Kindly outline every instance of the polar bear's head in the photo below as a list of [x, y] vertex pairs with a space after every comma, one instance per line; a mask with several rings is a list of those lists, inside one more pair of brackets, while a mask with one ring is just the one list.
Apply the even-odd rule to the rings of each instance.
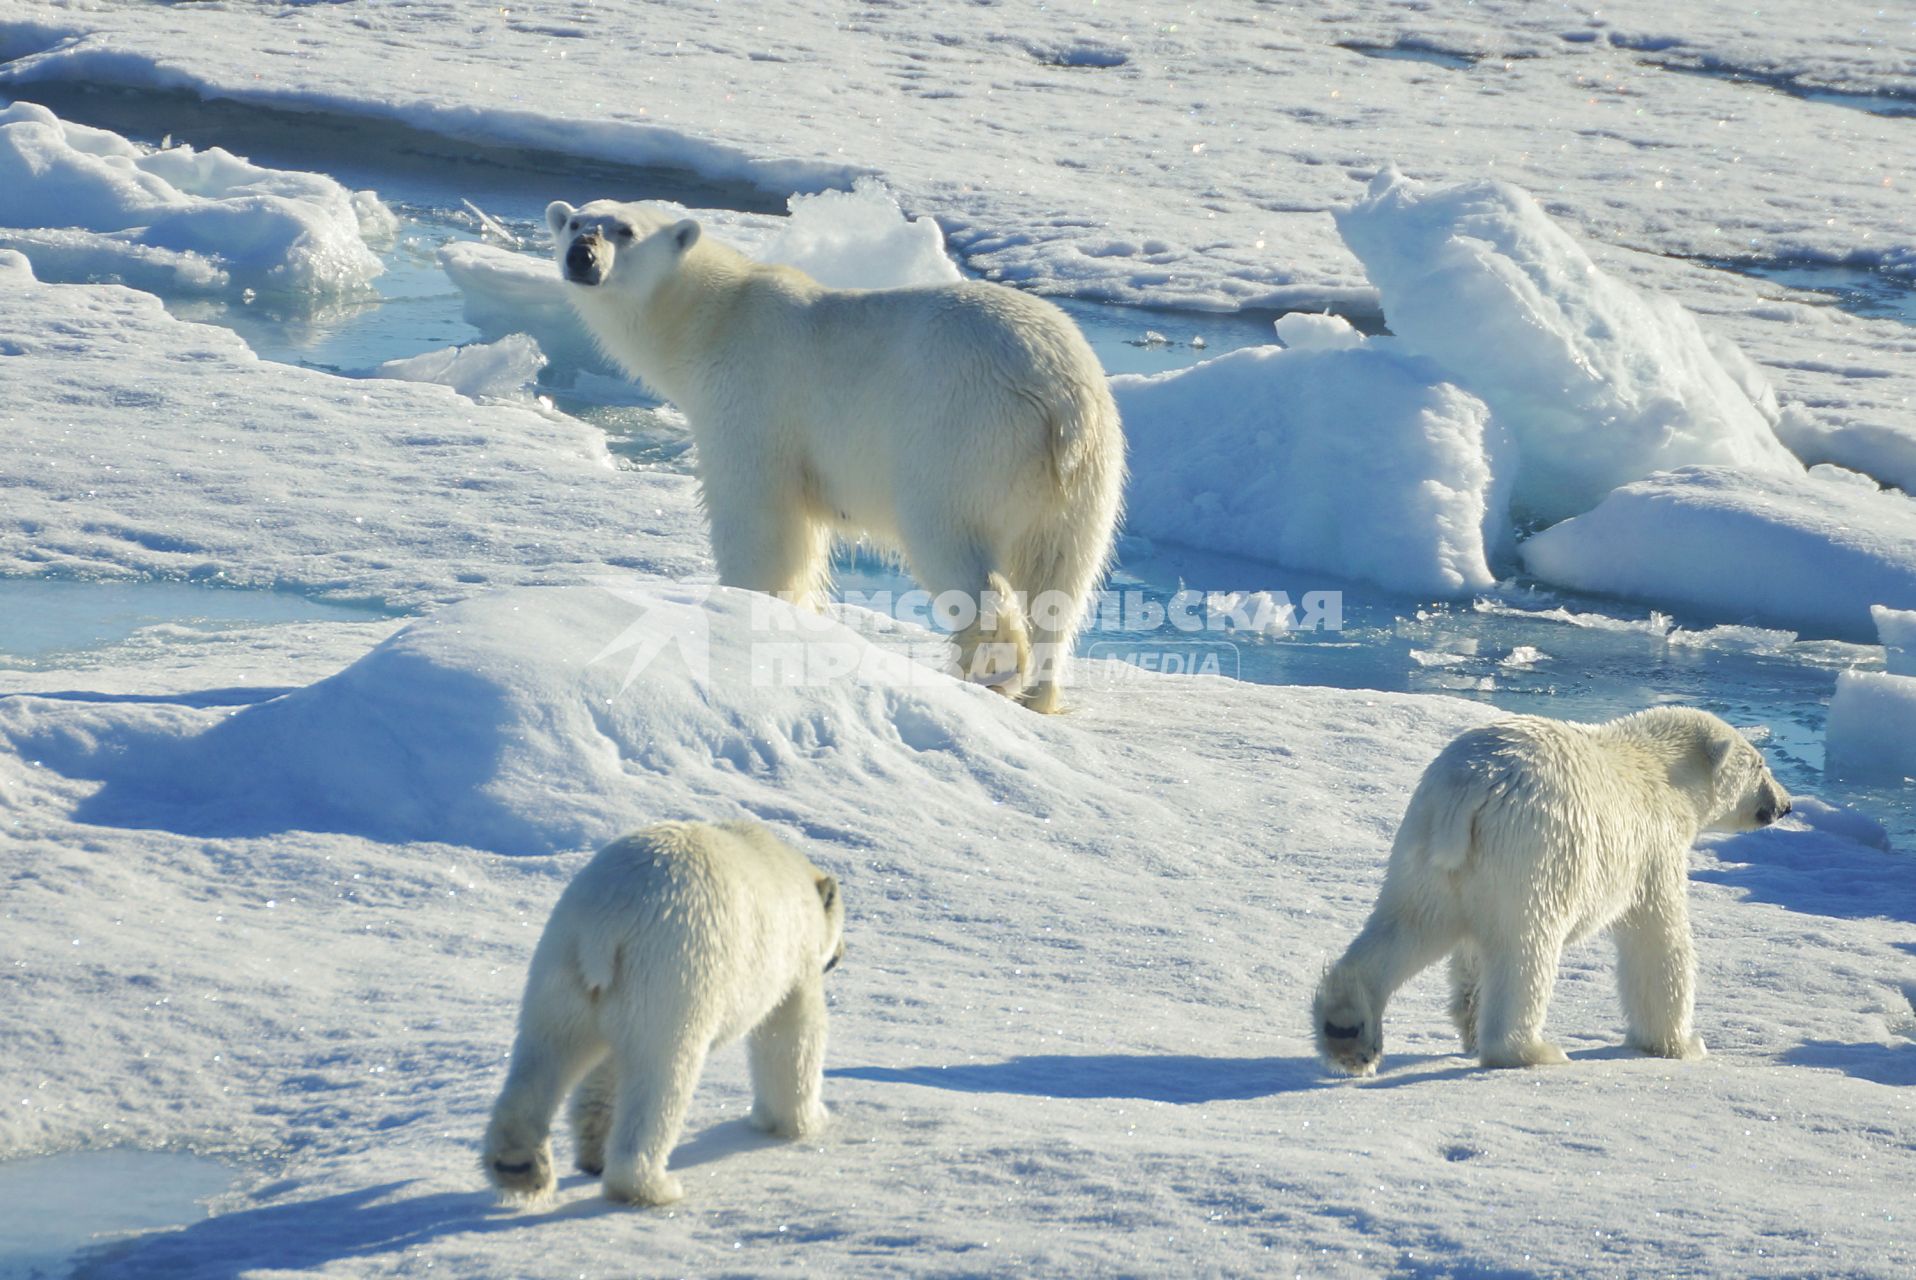
[[1793, 808], [1790, 794], [1772, 775], [1761, 753], [1738, 731], [1718, 720], [1704, 748], [1709, 761], [1712, 784], [1711, 810], [1704, 825], [1710, 830], [1734, 832], [1747, 831], [1770, 825]]
[[1711, 831], [1740, 832], [1767, 826], [1791, 810], [1791, 796], [1771, 774], [1761, 753], [1741, 732], [1714, 715], [1692, 709], [1668, 708], [1644, 714], [1653, 718], [1674, 720], [1688, 738], [1672, 770], [1672, 782], [1690, 791], [1699, 806], [1702, 827]]
[[701, 226], [696, 220], [675, 218], [657, 205], [599, 200], [577, 208], [561, 200], [548, 206], [547, 221], [554, 238], [555, 256], [562, 278], [571, 286], [584, 289], [615, 291], [636, 301], [650, 294], [700, 238]]

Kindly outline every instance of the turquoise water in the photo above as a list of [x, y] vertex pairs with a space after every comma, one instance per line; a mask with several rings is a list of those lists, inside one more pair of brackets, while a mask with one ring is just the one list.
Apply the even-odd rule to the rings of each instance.
[[236, 1178], [232, 1170], [214, 1161], [186, 1154], [129, 1150], [103, 1150], [0, 1162], [0, 1280], [51, 1280], [71, 1274], [76, 1254], [123, 1236], [187, 1224], [207, 1217], [204, 1201], [230, 1188]]
[[172, 624], [203, 631], [276, 623], [374, 620], [384, 615], [373, 609], [312, 600], [293, 593], [223, 588], [168, 581], [86, 581], [18, 578], [0, 580], [0, 667], [22, 660], [33, 661], [60, 653], [94, 649], [126, 639], [144, 626]]

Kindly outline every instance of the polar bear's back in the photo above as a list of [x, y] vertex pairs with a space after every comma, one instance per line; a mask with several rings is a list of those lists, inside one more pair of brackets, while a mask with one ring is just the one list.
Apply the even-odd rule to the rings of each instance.
[[[962, 281], [873, 291], [817, 290], [803, 302], [792, 341], [779, 346], [794, 358], [794, 368], [776, 383], [788, 399], [785, 410], [835, 429], [811, 438], [845, 449], [838, 474], [851, 474], [882, 459], [893, 458], [924, 474], [896, 475], [893, 480], [943, 484], [975, 470], [980, 449], [1004, 462], [1030, 460], [1063, 477], [1092, 461], [1116, 470], [1122, 467], [1122, 437], [1101, 364], [1077, 326], [1055, 304], [988, 281]], [[836, 370], [829, 382], [819, 382], [815, 369]]]
[[768, 977], [782, 995], [778, 977], [796, 973], [818, 946], [816, 868], [756, 822], [720, 824], [664, 823], [624, 836], [601, 849], [563, 890], [540, 944], [533, 971], [577, 987], [592, 998], [665, 1004], [685, 1001], [709, 1008], [722, 1026], [754, 1013], [743, 1004], [763, 1004]]
[[1664, 766], [1650, 753], [1604, 728], [1520, 715], [1467, 731], [1448, 744], [1419, 780], [1392, 853], [1413, 874], [1419, 867], [1460, 877], [1480, 893], [1513, 893], [1518, 886], [1528, 886], [1561, 901], [1567, 916], [1597, 922], [1639, 882], [1646, 861], [1686, 847], [1679, 817], [1685, 802], [1672, 791]]

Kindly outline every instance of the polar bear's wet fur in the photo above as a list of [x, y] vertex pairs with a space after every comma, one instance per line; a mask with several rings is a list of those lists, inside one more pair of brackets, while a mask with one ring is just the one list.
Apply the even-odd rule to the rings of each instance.
[[823, 976], [843, 954], [843, 909], [836, 882], [756, 822], [717, 824], [665, 823], [624, 837], [598, 852], [561, 894], [533, 956], [508, 1073], [484, 1141], [483, 1165], [491, 1181], [510, 1198], [543, 1201], [556, 1185], [548, 1131], [560, 1102], [575, 1090], [571, 1114], [577, 1167], [602, 1176], [604, 1193], [613, 1200], [654, 1206], [679, 1199], [682, 1185], [665, 1167], [709, 1050], [749, 1033], [749, 1064], [755, 1099], [750, 1121], [771, 1134], [794, 1139], [817, 1131], [828, 1119], [821, 1097], [826, 1025]]
[[1420, 778], [1395, 841], [1380, 894], [1366, 925], [1318, 986], [1312, 1012], [1318, 1050], [1331, 1067], [1353, 1075], [1370, 1075], [1382, 1061], [1383, 1009], [1399, 986], [1440, 958], [1450, 956], [1451, 1013], [1465, 1048], [1489, 1068], [1559, 1064], [1566, 1056], [1542, 1034], [1562, 947], [1599, 930], [1609, 929], [1617, 949], [1620, 995], [1631, 1044], [1648, 1055], [1700, 1058], [1705, 1048], [1692, 1027], [1694, 962], [1686, 899], [1688, 852], [1701, 829], [1746, 830], [1768, 824], [1790, 809], [1790, 799], [1752, 746], [1726, 722], [1688, 708], [1658, 708], [1593, 726], [1520, 716], [1468, 731], [1449, 744]]
[[1109, 560], [1124, 478], [1123, 439], [1102, 367], [1075, 325], [1054, 305], [1006, 287], [973, 281], [884, 290], [830, 290], [793, 268], [756, 264], [655, 205], [596, 201], [579, 208], [557, 201], [547, 210], [560, 270], [577, 313], [609, 356], [686, 413], [697, 445], [697, 469], [721, 582], [815, 605], [823, 598], [833, 537], [861, 538], [901, 553], [918, 584], [933, 596], [971, 602], [956, 618], [959, 671], [1043, 711], [1058, 710], [1064, 662]]

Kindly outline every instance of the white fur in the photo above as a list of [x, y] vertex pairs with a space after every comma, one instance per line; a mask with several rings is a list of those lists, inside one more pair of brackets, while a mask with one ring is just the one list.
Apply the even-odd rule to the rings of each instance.
[[[654, 206], [597, 201], [578, 209], [556, 201], [547, 213], [573, 306], [608, 354], [686, 413], [697, 443], [699, 472], [721, 582], [815, 604], [822, 598], [833, 536], [862, 537], [901, 552], [920, 585], [935, 597], [960, 592], [977, 614], [957, 635], [961, 674], [988, 682], [1040, 711], [1057, 710], [1064, 662], [1109, 558], [1123, 484], [1123, 439], [1103, 370], [1079, 331], [1055, 305], [999, 285], [965, 282], [873, 291], [828, 289], [793, 268], [755, 264]], [[586, 268], [568, 272], [568, 254]]]
[[708, 1051], [748, 1032], [755, 1100], [752, 1123], [782, 1137], [799, 1137], [817, 1131], [828, 1118], [821, 1096], [826, 1027], [822, 975], [842, 954], [843, 907], [834, 881], [756, 822], [717, 824], [665, 823], [624, 837], [598, 852], [560, 896], [532, 959], [510, 1067], [486, 1134], [483, 1164], [494, 1184], [510, 1195], [537, 1200], [550, 1195], [555, 1184], [548, 1131], [561, 1099], [577, 1087], [571, 1114], [578, 1168], [602, 1176], [608, 1198], [646, 1205], [678, 1200], [682, 1186], [665, 1168]]
[[1563, 1063], [1564, 1054], [1541, 1035], [1562, 947], [1599, 930], [1609, 929], [1617, 946], [1619, 987], [1631, 1045], [1656, 1056], [1693, 1058], [1705, 1052], [1692, 1026], [1694, 963], [1686, 900], [1688, 851], [1701, 829], [1748, 830], [1788, 812], [1790, 801], [1753, 746], [1725, 722], [1700, 710], [1657, 708], [1597, 726], [1520, 716], [1466, 732], [1448, 745], [1419, 781], [1394, 844], [1383, 887], [1368, 923], [1317, 988], [1312, 1017], [1319, 1050], [1331, 1065], [1356, 1076], [1374, 1073], [1382, 1055], [1382, 1013], [1389, 998], [1404, 982], [1447, 953], [1451, 958], [1452, 1014], [1466, 1050], [1494, 1068]]

